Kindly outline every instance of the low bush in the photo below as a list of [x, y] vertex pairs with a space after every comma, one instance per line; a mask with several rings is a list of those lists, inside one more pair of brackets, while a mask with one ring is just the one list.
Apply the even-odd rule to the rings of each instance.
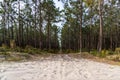
[[20, 48], [21, 47], [17, 47], [13, 49], [13, 51], [18, 52], [24, 52], [24, 49]]
[[6, 44], [2, 44], [2, 48], [7, 49], [9, 48]]
[[110, 55], [106, 57], [107, 59], [115, 61], [120, 61], [120, 55], [116, 54], [112, 55]]
[[84, 48], [83, 47], [82, 52], [88, 52], [89, 50], [90, 49]]
[[0, 52], [0, 56], [1, 55], [9, 56], [10, 54], [7, 52]]
[[48, 53], [54, 53], [54, 51], [55, 50], [52, 49], [48, 50]]
[[115, 53], [120, 54], [120, 47], [115, 49]]
[[79, 51], [78, 50], [66, 49], [67, 50], [62, 50], [62, 52], [67, 53], [78, 53]]
[[27, 45], [24, 50], [25, 53], [28, 53], [33, 55], [34, 54], [41, 54], [41, 50], [36, 48], [34, 48], [31, 46]]
[[26, 45], [25, 49], [33, 49], [33, 47], [29, 45]]
[[94, 55], [92, 56], [97, 56], [98, 55], [98, 51], [96, 50], [92, 50], [94, 51], [90, 51], [90, 54]]
[[117, 56], [112, 60], [116, 61], [120, 61], [120, 56]]
[[0, 48], [0, 52], [6, 52], [7, 50], [5, 48], [1, 47]]
[[115, 52], [110, 50], [109, 49], [109, 53], [107, 54], [111, 55], [115, 54]]
[[103, 50], [99, 53], [99, 57], [106, 57], [109, 53], [109, 51], [107, 50]]
[[7, 52], [11, 50], [8, 48], [0, 47], [0, 52]]
[[27, 53], [32, 55], [36, 53], [32, 50], [28, 50]]
[[105, 57], [108, 55], [111, 55], [115, 53], [112, 51], [107, 50], [103, 50], [100, 52], [96, 51], [98, 50], [92, 50], [94, 51], [90, 51], [90, 55], [91, 53], [92, 55], [104, 58]]
[[59, 51], [57, 50], [50, 49], [49, 51], [48, 49], [48, 53], [57, 53]]

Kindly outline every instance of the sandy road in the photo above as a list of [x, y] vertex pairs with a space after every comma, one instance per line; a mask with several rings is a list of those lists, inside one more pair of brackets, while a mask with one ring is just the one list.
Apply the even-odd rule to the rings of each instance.
[[115, 66], [102, 63], [95, 62], [84, 59], [77, 59], [71, 58], [67, 56], [65, 57], [60, 57], [52, 59], [44, 60], [33, 61], [25, 62], [16, 63], [18, 62], [9, 62], [0, 63], [0, 80], [120, 80], [120, 66]]

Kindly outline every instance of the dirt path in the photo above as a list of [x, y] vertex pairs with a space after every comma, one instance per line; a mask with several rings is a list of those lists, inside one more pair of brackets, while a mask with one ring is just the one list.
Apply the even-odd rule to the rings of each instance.
[[0, 63], [0, 80], [120, 80], [120, 66], [115, 66], [102, 63], [95, 62], [84, 59], [75, 59], [67, 56], [63, 57], [59, 56], [56, 58], [44, 60], [35, 61], [23, 62], [18, 63], [16, 62], [9, 62]]

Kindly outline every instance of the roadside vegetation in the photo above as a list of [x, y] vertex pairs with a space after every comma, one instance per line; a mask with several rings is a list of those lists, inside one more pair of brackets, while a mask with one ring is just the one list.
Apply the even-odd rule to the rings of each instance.
[[[30, 0], [32, 1], [26, 0], [4, 0], [0, 2], [0, 54], [0, 58], [4, 57], [3, 58], [11, 60], [20, 60], [25, 58], [26, 59], [30, 58], [33, 55], [39, 55], [60, 54], [65, 54], [72, 53], [76, 54], [79, 53], [83, 54], [85, 52], [96, 57], [104, 58], [115, 61], [120, 61], [120, 0], [59, 0], [55, 2], [57, 0]], [[62, 8], [57, 6], [56, 3], [61, 3]]]
[[83, 50], [81, 54], [80, 55], [79, 51], [69, 50], [70, 49], [62, 51], [58, 50], [51, 50], [53, 49], [49, 50], [49, 51], [45, 49], [43, 50], [38, 49], [31, 46], [28, 46], [28, 45], [24, 48], [17, 47], [11, 48], [7, 46], [3, 45], [2, 46], [1, 48], [0, 46], [0, 58], [4, 58], [3, 61], [5, 60], [10, 61], [15, 61], [28, 60], [32, 59], [33, 55], [35, 59], [35, 57], [40, 57], [42, 57], [40, 56], [45, 57], [50, 57], [48, 56], [55, 54], [55, 55], [59, 54], [58, 55], [60, 54], [65, 55], [63, 54], [70, 55], [72, 57], [79, 58], [83, 57], [81, 58], [93, 59], [91, 58], [95, 59], [96, 58], [109, 60], [113, 61], [118, 62], [120, 61], [120, 48], [116, 48], [115, 51], [107, 50], [105, 50], [105, 49], [100, 52], [99, 52], [96, 50], [92, 50], [89, 52], [86, 51], [86, 49], [81, 49]]

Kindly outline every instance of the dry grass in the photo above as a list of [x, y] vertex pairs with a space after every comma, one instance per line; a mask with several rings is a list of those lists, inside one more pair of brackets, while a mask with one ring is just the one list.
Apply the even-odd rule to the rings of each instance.
[[29, 61], [43, 60], [56, 60], [62, 58], [67, 60], [71, 60], [68, 58], [73, 58], [82, 59], [83, 58], [94, 61], [104, 63], [115, 65], [120, 65], [120, 62], [108, 59], [109, 58], [100, 58], [92, 55], [87, 52], [82, 52], [84, 53], [79, 54], [81, 53], [75, 53], [63, 54], [65, 53], [57, 54], [48, 53], [46, 54], [36, 54], [32, 55], [25, 53], [10, 53], [10, 58], [9, 56], [7, 60], [10, 61], [26, 61], [31, 60]]
[[70, 60], [65, 56], [68, 56], [72, 58], [80, 59], [84, 58], [85, 59], [91, 60], [96, 62], [105, 63], [113, 65], [119, 65], [120, 67], [120, 62], [112, 60], [106, 58], [102, 58], [94, 56], [86, 52], [84, 52], [80, 54], [79, 53], [75, 53], [63, 54], [65, 53], [59, 54], [52, 54], [38, 55], [33, 55], [31, 59], [32, 60], [45, 59], [49, 59], [49, 60], [61, 58], [68, 60], [66, 59]]
[[[103, 58], [97, 57], [90, 54], [86, 52], [87, 53], [84, 53], [80, 56], [83, 58], [87, 59], [98, 62], [105, 63], [113, 65], [119, 65], [120, 67], [120, 62], [119, 61], [111, 60], [113, 59]], [[79, 58], [80, 55], [75, 55], [75, 58]]]

